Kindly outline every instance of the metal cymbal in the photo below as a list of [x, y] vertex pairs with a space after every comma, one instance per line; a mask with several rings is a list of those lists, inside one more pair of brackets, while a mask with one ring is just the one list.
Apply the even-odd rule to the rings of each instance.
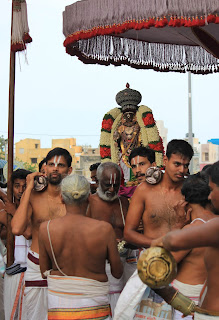
[[137, 267], [139, 276], [142, 281], [150, 287], [155, 289], [165, 287], [175, 279], [177, 272], [177, 264], [174, 258], [170, 252], [163, 248], [159, 247], [152, 247], [145, 250], [141, 255], [138, 261]]
[[36, 176], [34, 179], [34, 190], [37, 191], [42, 191], [46, 189], [48, 184], [47, 179], [46, 177], [42, 176]]

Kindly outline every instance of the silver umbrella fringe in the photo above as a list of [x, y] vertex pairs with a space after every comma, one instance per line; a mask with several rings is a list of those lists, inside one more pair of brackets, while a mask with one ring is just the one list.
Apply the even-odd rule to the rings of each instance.
[[117, 37], [104, 35], [85, 40], [79, 40], [66, 48], [67, 53], [73, 55], [77, 55], [79, 59], [86, 63], [97, 63], [107, 65], [111, 64], [118, 65], [125, 64], [137, 68], [153, 69], [159, 71], [170, 71], [183, 72], [190, 71], [196, 74], [205, 74], [219, 72], [219, 59], [215, 58], [203, 48], [198, 46], [192, 46], [169, 44], [152, 43]]

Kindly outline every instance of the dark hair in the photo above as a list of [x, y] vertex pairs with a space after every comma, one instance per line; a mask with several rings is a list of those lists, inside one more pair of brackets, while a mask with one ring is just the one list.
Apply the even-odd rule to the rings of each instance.
[[63, 148], [57, 147], [55, 148], [50, 151], [49, 152], [46, 157], [46, 163], [55, 156], [63, 156], [65, 159], [67, 163], [68, 167], [70, 167], [72, 162], [72, 157], [69, 152], [69, 151]]
[[33, 172], [23, 169], [18, 169], [14, 171], [13, 172], [11, 176], [12, 185], [14, 183], [15, 179], [26, 179], [27, 175]]
[[0, 188], [7, 188], [7, 183], [4, 183], [0, 181]]
[[192, 204], [199, 204], [203, 207], [204, 207], [211, 202], [207, 199], [210, 193], [210, 188], [208, 184], [208, 176], [203, 172], [199, 172], [199, 173], [189, 176], [184, 182], [181, 191], [182, 195], [184, 195], [186, 201]]
[[213, 165], [209, 164], [207, 165], [206, 165], [202, 168], [202, 172], [206, 172], [208, 175], [208, 172], [209, 168]]
[[146, 147], [140, 146], [141, 147], [134, 148], [131, 152], [128, 159], [128, 160], [131, 165], [131, 159], [137, 156], [146, 157], [151, 164], [154, 162], [155, 162], [155, 151], [151, 149]]
[[91, 165], [90, 165], [89, 169], [90, 171], [97, 170], [97, 169], [101, 163], [97, 162], [99, 163], [95, 163]]
[[187, 142], [185, 140], [177, 139], [173, 139], [168, 143], [166, 152], [166, 156], [167, 156], [169, 160], [172, 154], [180, 154], [187, 158], [191, 159], [193, 157], [194, 153], [192, 146]]
[[202, 169], [201, 172], [205, 174], [206, 178], [207, 180], [208, 178], [208, 184], [209, 182], [209, 171], [212, 165], [208, 164], [209, 165], [205, 165]]
[[44, 159], [40, 161], [42, 162], [39, 163], [39, 172], [41, 169], [43, 164], [46, 163], [46, 158], [42, 158]]
[[208, 174], [212, 182], [216, 184], [218, 187], [219, 185], [219, 161], [216, 162], [210, 167], [209, 168], [207, 171]]

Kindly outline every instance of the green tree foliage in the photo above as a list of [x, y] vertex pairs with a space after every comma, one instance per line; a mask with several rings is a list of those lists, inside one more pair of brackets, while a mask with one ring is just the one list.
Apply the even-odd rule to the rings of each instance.
[[24, 164], [24, 168], [27, 170], [34, 172], [38, 171], [38, 165], [36, 164], [30, 164], [26, 162], [22, 163]]
[[5, 139], [3, 135], [1, 136], [0, 137], [0, 159], [5, 159], [5, 144], [7, 144], [7, 139]]

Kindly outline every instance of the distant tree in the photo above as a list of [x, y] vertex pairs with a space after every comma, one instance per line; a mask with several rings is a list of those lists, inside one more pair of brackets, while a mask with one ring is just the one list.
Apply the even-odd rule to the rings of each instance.
[[1, 136], [0, 137], [0, 159], [5, 159], [5, 144], [7, 143], [7, 139], [5, 139], [3, 135]]
[[34, 172], [38, 171], [38, 165], [36, 164], [30, 164], [26, 162], [24, 162], [24, 168], [27, 170]]

